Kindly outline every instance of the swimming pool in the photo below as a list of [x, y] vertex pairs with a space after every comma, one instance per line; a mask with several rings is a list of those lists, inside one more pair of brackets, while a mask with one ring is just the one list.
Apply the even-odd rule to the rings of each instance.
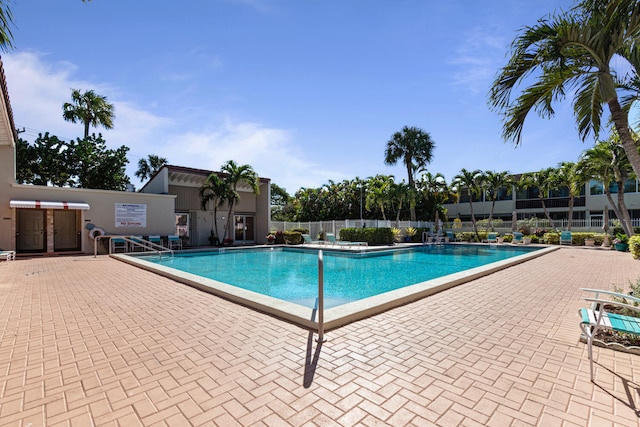
[[[324, 252], [324, 286], [325, 308], [330, 308], [398, 289], [407, 286], [477, 267], [540, 249], [536, 247], [526, 247], [474, 245], [431, 245], [413, 248], [360, 253], [346, 252]], [[147, 257], [151, 262], [225, 283], [275, 298], [313, 308], [318, 294], [318, 251], [303, 250], [286, 247], [219, 252], [179, 253], [170, 258]]]
[[[519, 247], [508, 245], [464, 245], [452, 244], [420, 246], [412, 249], [343, 251], [324, 249], [325, 327], [331, 329], [471, 280], [557, 249], [553, 247]], [[222, 251], [184, 252], [172, 257], [112, 255], [119, 259], [200, 289], [277, 316], [309, 328], [316, 328], [315, 310], [318, 276], [318, 250], [286, 247], [266, 247], [258, 249], [229, 249]]]

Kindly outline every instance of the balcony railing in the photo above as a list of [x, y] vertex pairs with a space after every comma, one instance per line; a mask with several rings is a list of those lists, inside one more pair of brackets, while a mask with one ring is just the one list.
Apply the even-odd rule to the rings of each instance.
[[[534, 199], [516, 200], [516, 209], [542, 209], [542, 201], [538, 198], [539, 199]], [[565, 197], [560, 198], [545, 198], [544, 202], [547, 208], [568, 208], [570, 199]], [[574, 198], [574, 207], [582, 207], [586, 205], [586, 197], [583, 196]]]

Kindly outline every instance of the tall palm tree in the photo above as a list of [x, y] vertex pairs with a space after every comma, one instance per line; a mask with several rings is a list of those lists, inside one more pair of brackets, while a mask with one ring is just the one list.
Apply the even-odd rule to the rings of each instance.
[[457, 190], [458, 197], [460, 196], [462, 191], [466, 191], [470, 208], [472, 222], [477, 240], [480, 241], [480, 237], [478, 232], [477, 225], [473, 209], [473, 196], [478, 197], [481, 193], [481, 189], [484, 178], [484, 174], [481, 170], [467, 171], [464, 167], [460, 172], [460, 173], [454, 176], [451, 186]]
[[166, 158], [155, 155], [148, 155], [147, 159], [141, 158], [138, 162], [138, 168], [135, 174], [142, 181], [143, 181], [152, 176], [159, 170], [168, 162]]
[[207, 206], [211, 205], [213, 209], [213, 219], [214, 223], [211, 232], [212, 243], [218, 239], [218, 233], [217, 210], [225, 204], [228, 198], [228, 194], [229, 189], [225, 182], [220, 177], [217, 173], [213, 173], [208, 176], [204, 185], [200, 188], [199, 193], [201, 201], [201, 207], [203, 210], [207, 210]]
[[557, 169], [554, 170], [554, 175], [552, 179], [558, 188], [567, 188], [569, 197], [569, 205], [567, 229], [570, 231], [572, 227], [573, 214], [573, 210], [575, 202], [575, 198], [579, 197], [587, 179], [581, 172], [576, 163], [570, 162], [562, 162]]
[[391, 200], [394, 204], [396, 209], [396, 228], [399, 228], [399, 223], [402, 210], [403, 204], [408, 201], [410, 192], [409, 186], [403, 181], [399, 183], [393, 183], [391, 186]]
[[[416, 127], [412, 127], [404, 126], [401, 132], [394, 133], [392, 137], [387, 143], [385, 154], [385, 164], [390, 165], [395, 165], [400, 159], [406, 168], [408, 176], [408, 184], [411, 190], [415, 192], [415, 176], [418, 171], [424, 168], [427, 164], [431, 162], [435, 143], [428, 132]], [[415, 206], [410, 208], [410, 217], [411, 221], [416, 221]]]
[[[583, 175], [591, 177], [600, 181], [603, 183], [603, 190], [616, 216], [620, 221], [624, 231], [628, 236], [632, 236], [634, 232], [629, 213], [624, 200], [624, 181], [633, 174], [632, 169], [627, 158], [624, 150], [617, 140], [616, 136], [612, 135], [607, 141], [600, 141], [593, 147], [585, 151], [581, 156], [578, 163], [578, 168]], [[610, 186], [614, 181], [617, 185], [618, 189], [617, 194], [617, 204], [614, 200], [611, 193]]]
[[227, 234], [231, 227], [233, 218], [231, 217], [235, 204], [240, 200], [240, 196], [237, 190], [239, 186], [244, 184], [249, 186], [253, 194], [259, 195], [259, 177], [250, 165], [238, 165], [234, 160], [230, 160], [220, 168], [223, 173], [223, 180], [228, 190], [225, 194], [225, 198], [228, 205], [228, 210], [227, 223], [225, 227], [223, 240], [227, 239]]
[[113, 104], [109, 103], [105, 96], [97, 95], [92, 89], [83, 93], [76, 89], [72, 89], [72, 103], [64, 102], [63, 109], [63, 118], [73, 123], [80, 122], [84, 124], [84, 138], [86, 139], [89, 135], [90, 126], [96, 127], [100, 125], [107, 129], [113, 129], [113, 120], [115, 117]]
[[[623, 76], [626, 81], [636, 79], [640, 68], [640, 48], [637, 41], [640, 30], [640, 2], [636, 0], [617, 0], [601, 1], [585, 0], [569, 12], [563, 12], [538, 21], [536, 25], [524, 28], [519, 36], [514, 40], [510, 59], [493, 83], [490, 93], [490, 105], [504, 115], [503, 136], [517, 145], [521, 143], [521, 133], [526, 118], [532, 110], [548, 119], [554, 115], [553, 103], [573, 94], [573, 107], [581, 139], [586, 140], [591, 133], [597, 138], [600, 132], [604, 104], [608, 107], [610, 115], [623, 147], [636, 174], [640, 177], [640, 155], [630, 132], [627, 112], [618, 97], [619, 92], [624, 96]], [[521, 88], [520, 93], [514, 100], [511, 93]], [[629, 62], [618, 60], [621, 56]], [[626, 97], [627, 102], [634, 97]]]
[[486, 171], [484, 175], [485, 192], [490, 196], [492, 203], [488, 222], [488, 226], [493, 232], [493, 215], [496, 201], [498, 198], [500, 190], [504, 189], [509, 196], [512, 192], [514, 181], [513, 176], [507, 171], [498, 172], [490, 171]]
[[549, 196], [549, 192], [553, 189], [555, 189], [555, 183], [553, 179], [555, 171], [554, 168], [548, 168], [535, 172], [525, 173], [520, 177], [519, 186], [526, 189], [535, 189], [537, 196], [541, 202], [544, 214], [549, 222], [551, 228], [554, 228], [554, 222], [551, 217], [546, 206], [545, 199]]

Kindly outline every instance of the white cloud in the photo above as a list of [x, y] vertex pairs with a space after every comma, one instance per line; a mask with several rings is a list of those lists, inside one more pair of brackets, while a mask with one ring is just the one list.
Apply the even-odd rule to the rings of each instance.
[[80, 70], [72, 64], [64, 62], [52, 64], [47, 62], [47, 56], [34, 52], [5, 55], [3, 59], [16, 126], [26, 127], [31, 131], [22, 136], [31, 141], [37, 132], [49, 132], [63, 139], [74, 139], [82, 134], [82, 125], [65, 122], [62, 117], [62, 104], [70, 100], [70, 88], [78, 88], [84, 90], [92, 89], [105, 96], [114, 104], [116, 116], [112, 131], [99, 128], [94, 131], [103, 133], [109, 147], [115, 148], [124, 145], [130, 148], [127, 173], [137, 187], [142, 186], [134, 175], [138, 160], [152, 154], [166, 157], [171, 164], [197, 168], [216, 170], [230, 159], [242, 164], [250, 164], [261, 177], [267, 177], [293, 193], [300, 187], [315, 187], [330, 179], [342, 179], [342, 173], [322, 167], [306, 159], [304, 154], [298, 150], [293, 142], [293, 133], [289, 130], [263, 126], [256, 122], [247, 122], [229, 117], [223, 113], [201, 112], [192, 115], [198, 117], [206, 116], [213, 117], [203, 129], [202, 121], [189, 123], [187, 117], [173, 117], [169, 115], [180, 108], [173, 108], [164, 116], [150, 112], [128, 101], [124, 89], [114, 88], [103, 82], [87, 82], [74, 77]]

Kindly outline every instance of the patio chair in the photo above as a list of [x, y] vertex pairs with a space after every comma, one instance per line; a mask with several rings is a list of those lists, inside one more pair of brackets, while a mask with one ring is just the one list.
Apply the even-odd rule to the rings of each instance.
[[149, 235], [148, 237], [148, 241], [156, 245], [162, 246], [163, 244], [161, 237], [158, 235]]
[[326, 241], [328, 244], [342, 246], [368, 246], [368, 242], [360, 242], [342, 241], [338, 241], [333, 233], [326, 233]]
[[169, 235], [167, 238], [168, 245], [169, 249], [173, 250], [174, 249], [182, 249], [182, 241], [179, 236], [175, 235]]
[[111, 249], [112, 253], [115, 253], [120, 252], [124, 253], [128, 252], [128, 242], [123, 238], [114, 237], [110, 239], [111, 245]]
[[0, 259], [3, 258], [9, 261], [15, 260], [16, 252], [7, 250], [8, 251], [0, 251]]
[[448, 237], [449, 241], [450, 242], [454, 242], [456, 241], [454, 233], [451, 231], [446, 231], [446, 236]]
[[490, 243], [497, 243], [497, 233], [493, 232], [489, 232], [487, 235], [487, 242]]
[[571, 245], [572, 245], [572, 233], [569, 231], [562, 231], [560, 235], [560, 245], [566, 244]]
[[[134, 235], [130, 237], [130, 241], [136, 242], [132, 244], [131, 245], [131, 251], [135, 252], [139, 252], [144, 251], [146, 250], [145, 246], [143, 246], [144, 242], [144, 238], [140, 235]], [[135, 243], [140, 243], [140, 245], [136, 244]]]
[[309, 234], [302, 234], [303, 240], [303, 244], [322, 244], [325, 242], [321, 241], [316, 241], [312, 240]]
[[515, 244], [519, 244], [523, 243], [523, 234], [520, 232], [513, 232], [513, 236], [512, 243]]
[[[581, 318], [580, 326], [584, 335], [585, 335], [588, 348], [588, 354], [590, 365], [590, 377], [592, 382], [594, 382], [593, 356], [593, 342], [596, 335], [599, 330], [610, 330], [628, 334], [640, 335], [640, 317], [636, 317], [611, 311], [614, 308], [619, 308], [627, 309], [627, 313], [630, 311], [640, 316], [640, 298], [611, 291], [583, 288], [582, 291], [594, 293], [594, 297], [584, 299], [592, 304], [589, 308], [582, 308], [578, 311]], [[616, 301], [609, 299], [602, 299], [600, 294], [618, 298], [620, 301]]]

